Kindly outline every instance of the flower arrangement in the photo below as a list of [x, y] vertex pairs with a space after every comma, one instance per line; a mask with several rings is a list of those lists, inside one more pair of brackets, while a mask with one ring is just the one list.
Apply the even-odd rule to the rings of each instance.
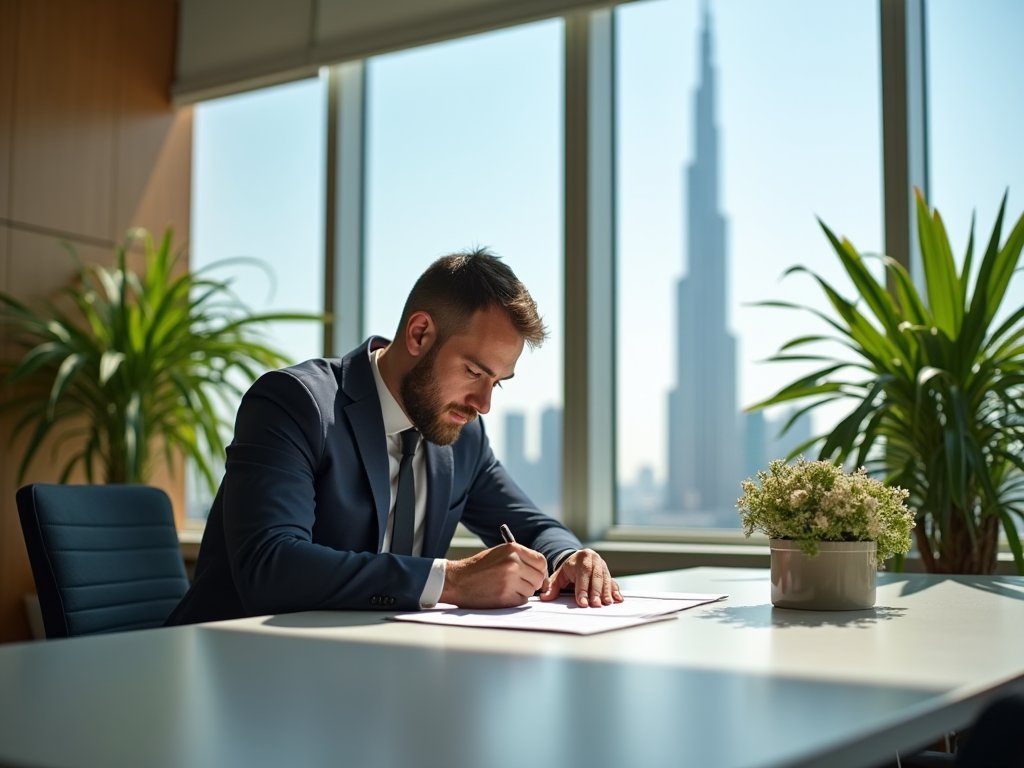
[[746, 537], [757, 530], [775, 539], [789, 539], [799, 543], [802, 551], [809, 557], [817, 556], [819, 541], [875, 541], [877, 559], [880, 564], [896, 554], [904, 555], [911, 547], [911, 531], [915, 524], [915, 515], [904, 503], [909, 493], [900, 487], [890, 487], [871, 477], [861, 468], [852, 473], [845, 473], [841, 467], [827, 461], [807, 461], [802, 455], [795, 465], [788, 465], [782, 460], [772, 460], [767, 471], [758, 472], [757, 482], [751, 479], [741, 482], [744, 494], [737, 503]]

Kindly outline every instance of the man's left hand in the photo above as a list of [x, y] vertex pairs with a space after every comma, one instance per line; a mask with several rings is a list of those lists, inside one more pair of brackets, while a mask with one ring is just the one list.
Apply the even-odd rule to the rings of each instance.
[[591, 549], [581, 549], [567, 557], [550, 578], [546, 589], [542, 590], [540, 597], [542, 601], [550, 601], [558, 597], [562, 589], [575, 584], [575, 602], [581, 607], [598, 607], [624, 601], [618, 585], [612, 578], [608, 566], [600, 555]]

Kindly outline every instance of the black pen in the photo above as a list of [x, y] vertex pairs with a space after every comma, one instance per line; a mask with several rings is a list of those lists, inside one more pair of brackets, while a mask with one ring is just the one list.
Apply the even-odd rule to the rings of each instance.
[[500, 532], [504, 541], [509, 544], [516, 543], [515, 539], [510, 529], [505, 523], [500, 526]]

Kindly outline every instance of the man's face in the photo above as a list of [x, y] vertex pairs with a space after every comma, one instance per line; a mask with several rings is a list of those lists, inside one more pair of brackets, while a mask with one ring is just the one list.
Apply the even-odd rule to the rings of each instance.
[[439, 445], [450, 445], [457, 440], [464, 425], [489, 411], [492, 391], [502, 380], [513, 378], [516, 363], [523, 350], [524, 342], [503, 311], [497, 307], [476, 312], [464, 333], [451, 336], [442, 346], [434, 345], [400, 381], [400, 394], [404, 408], [414, 425], [426, 439]]

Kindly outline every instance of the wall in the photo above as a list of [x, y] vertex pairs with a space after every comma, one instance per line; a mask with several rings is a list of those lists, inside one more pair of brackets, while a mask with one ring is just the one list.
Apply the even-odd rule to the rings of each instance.
[[[165, 0], [0, 0], [0, 290], [26, 301], [56, 291], [73, 276], [72, 264], [58, 241], [69, 240], [84, 259], [110, 264], [113, 246], [130, 226], [144, 226], [157, 233], [173, 223], [178, 245], [188, 241], [191, 152], [191, 110], [172, 110], [168, 95], [174, 67], [177, 2]], [[15, 414], [0, 415], [0, 643], [30, 637], [21, 597], [34, 590], [14, 501], [21, 446], [9, 442]], [[179, 517], [184, 511], [182, 472], [156, 480], [170, 493]], [[55, 481], [54, 469], [38, 460], [25, 482]], [[0, 335], [0, 358], [10, 353]]]

